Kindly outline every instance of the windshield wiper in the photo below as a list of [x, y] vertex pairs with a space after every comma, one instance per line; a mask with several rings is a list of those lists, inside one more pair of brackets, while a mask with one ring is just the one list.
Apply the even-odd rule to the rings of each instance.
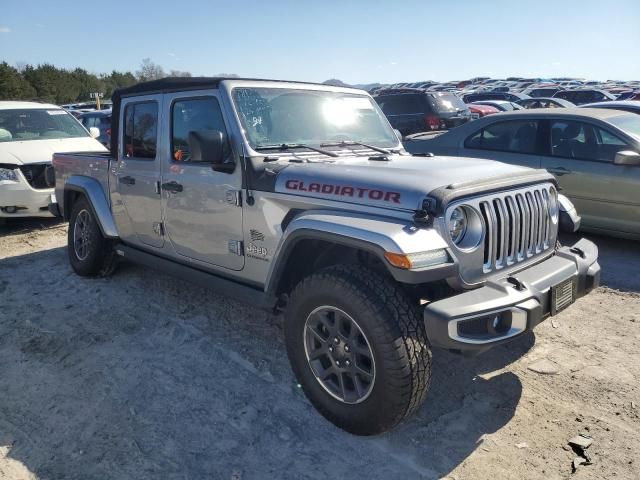
[[293, 144], [281, 143], [283, 144], [265, 145], [259, 145], [253, 149], [257, 151], [271, 149], [283, 150], [302, 149], [307, 149], [332, 157], [339, 157], [336, 153], [304, 144]]
[[344, 140], [344, 141], [329, 143], [324, 143], [319, 146], [324, 147], [329, 147], [342, 146], [346, 147], [351, 146], [362, 146], [369, 149], [385, 154], [395, 153], [391, 150], [371, 145], [364, 143], [351, 140]]

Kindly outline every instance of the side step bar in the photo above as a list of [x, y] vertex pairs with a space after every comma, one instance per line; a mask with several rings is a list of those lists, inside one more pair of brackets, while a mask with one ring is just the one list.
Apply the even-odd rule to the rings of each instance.
[[259, 289], [201, 270], [121, 244], [117, 244], [114, 248], [117, 255], [126, 260], [149, 267], [167, 274], [199, 285], [214, 290], [218, 293], [259, 308], [273, 312], [277, 302], [277, 298]]

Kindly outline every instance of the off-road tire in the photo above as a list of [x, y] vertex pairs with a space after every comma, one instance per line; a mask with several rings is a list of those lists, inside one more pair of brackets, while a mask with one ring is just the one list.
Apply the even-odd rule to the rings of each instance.
[[[417, 410], [424, 400], [430, 383], [432, 355], [419, 309], [393, 280], [360, 265], [341, 265], [326, 268], [303, 279], [292, 291], [285, 315], [285, 339], [288, 356], [295, 375], [308, 399], [323, 416], [340, 428], [357, 435], [376, 435], [391, 429]], [[329, 394], [314, 374], [305, 354], [305, 323], [311, 312], [322, 306], [335, 306], [352, 317], [365, 335], [370, 345], [375, 363], [375, 379], [369, 395], [359, 403], [346, 403]]]
[[[68, 255], [70, 263], [73, 269], [78, 275], [89, 277], [108, 276], [114, 271], [116, 264], [116, 257], [113, 248], [112, 242], [103, 236], [93, 212], [87, 200], [83, 197], [74, 202], [70, 218], [68, 230]], [[86, 223], [88, 244], [86, 255], [81, 258], [78, 255], [74, 246], [74, 234], [79, 215], [83, 217]]]

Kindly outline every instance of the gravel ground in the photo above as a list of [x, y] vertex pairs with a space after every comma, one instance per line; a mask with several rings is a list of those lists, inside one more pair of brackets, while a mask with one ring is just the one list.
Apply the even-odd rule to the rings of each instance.
[[[374, 438], [358, 438], [338, 430], [316, 413], [298, 389], [285, 357], [281, 319], [224, 297], [140, 267], [124, 265], [109, 279], [86, 280], [73, 274], [66, 259], [66, 224], [40, 220], [12, 223], [0, 233], [0, 479], [304, 479], [308, 478], [391, 479], [640, 479], [640, 249], [637, 243], [597, 237], [603, 269], [603, 286], [522, 339], [473, 359], [435, 351], [434, 374], [430, 395], [418, 414], [390, 433]], [[594, 437], [588, 452], [594, 462], [571, 473], [574, 454], [566, 441], [581, 432]]]

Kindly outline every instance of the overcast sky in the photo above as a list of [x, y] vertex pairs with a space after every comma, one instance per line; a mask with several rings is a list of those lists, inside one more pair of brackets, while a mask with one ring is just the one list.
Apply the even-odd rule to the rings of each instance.
[[145, 56], [167, 69], [187, 70], [198, 76], [230, 72], [249, 77], [318, 81], [335, 78], [351, 83], [465, 79], [474, 76], [568, 76], [595, 79], [640, 79], [640, 0], [532, 0], [364, 1], [247, 0], [243, 1], [185, 0], [107, 0], [95, 2], [64, 0], [0, 0], [0, 59], [12, 64], [48, 62], [66, 68], [82, 67], [95, 73], [117, 70], [136, 70]]

